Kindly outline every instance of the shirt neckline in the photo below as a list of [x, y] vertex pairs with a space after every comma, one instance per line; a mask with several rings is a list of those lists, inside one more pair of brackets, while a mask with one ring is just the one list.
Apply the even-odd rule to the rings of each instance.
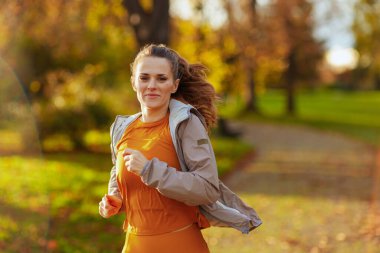
[[163, 118], [157, 121], [151, 122], [144, 122], [140, 119], [142, 119], [142, 115], [139, 116], [137, 120], [137, 125], [143, 127], [152, 127], [157, 126], [162, 124], [169, 119], [169, 111]]

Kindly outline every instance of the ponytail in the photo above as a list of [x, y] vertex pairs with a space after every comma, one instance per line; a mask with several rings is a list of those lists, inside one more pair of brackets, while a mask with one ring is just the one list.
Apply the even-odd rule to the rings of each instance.
[[205, 120], [206, 124], [209, 129], [216, 125], [217, 119], [217, 113], [215, 103], [217, 96], [214, 87], [210, 83], [206, 81], [206, 67], [201, 64], [190, 64], [183, 58], [179, 56], [178, 64], [178, 78], [180, 79], [179, 86], [176, 93], [172, 96], [175, 98], [183, 99], [197, 109], [201, 113]]

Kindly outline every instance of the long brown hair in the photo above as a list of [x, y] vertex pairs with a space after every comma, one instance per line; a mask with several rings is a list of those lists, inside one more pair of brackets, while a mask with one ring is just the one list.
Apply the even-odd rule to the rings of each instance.
[[217, 115], [215, 103], [217, 96], [214, 88], [206, 79], [206, 67], [201, 64], [190, 64], [175, 51], [172, 49], [161, 44], [160, 45], [150, 44], [142, 48], [131, 65], [131, 71], [133, 75], [138, 61], [142, 58], [148, 56], [160, 57], [166, 59], [170, 62], [174, 79], [180, 79], [179, 85], [177, 91], [172, 96], [172, 97], [186, 102], [190, 104], [198, 110], [204, 118], [209, 129], [215, 125], [217, 120]]

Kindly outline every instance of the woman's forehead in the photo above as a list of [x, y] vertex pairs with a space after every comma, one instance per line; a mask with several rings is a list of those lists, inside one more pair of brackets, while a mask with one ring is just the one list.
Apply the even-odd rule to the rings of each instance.
[[171, 72], [171, 65], [169, 61], [165, 58], [159, 57], [154, 57], [148, 56], [150, 57], [144, 57], [139, 60], [136, 67], [136, 73], [158, 74], [170, 74]]

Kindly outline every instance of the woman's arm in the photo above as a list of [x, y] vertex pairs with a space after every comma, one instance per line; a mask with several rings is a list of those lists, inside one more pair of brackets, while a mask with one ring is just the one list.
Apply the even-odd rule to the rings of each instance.
[[110, 173], [110, 178], [108, 184], [108, 194], [110, 195], [114, 195], [120, 198], [121, 198], [121, 195], [118, 186], [117, 182], [116, 167], [114, 164], [113, 166]]
[[219, 198], [219, 181], [217, 173], [217, 168], [214, 153], [208, 136], [206, 130], [197, 116], [192, 114], [191, 117], [180, 125], [179, 134], [183, 157], [189, 172], [178, 171], [174, 168], [170, 167], [166, 163], [154, 158], [146, 163], [140, 175], [144, 183], [149, 186], [156, 188], [162, 194], [167, 197], [183, 202], [188, 205], [197, 205], [213, 203]]
[[[111, 146], [111, 150], [112, 164], [113, 164], [112, 168], [110, 172], [110, 178], [108, 184], [108, 194], [107, 194], [103, 197], [101, 202], [99, 202], [99, 211], [100, 215], [106, 218], [121, 212], [124, 208], [124, 204], [123, 204], [121, 195], [118, 187], [117, 180], [117, 171], [115, 163], [116, 163], [116, 157], [113, 150], [113, 146], [111, 143], [110, 148]], [[110, 130], [111, 140], [112, 141], [113, 136], [114, 122], [111, 126]], [[111, 215], [105, 215], [105, 213], [103, 209], [110, 209], [111, 211], [107, 212]], [[114, 201], [109, 201], [112, 200]]]

